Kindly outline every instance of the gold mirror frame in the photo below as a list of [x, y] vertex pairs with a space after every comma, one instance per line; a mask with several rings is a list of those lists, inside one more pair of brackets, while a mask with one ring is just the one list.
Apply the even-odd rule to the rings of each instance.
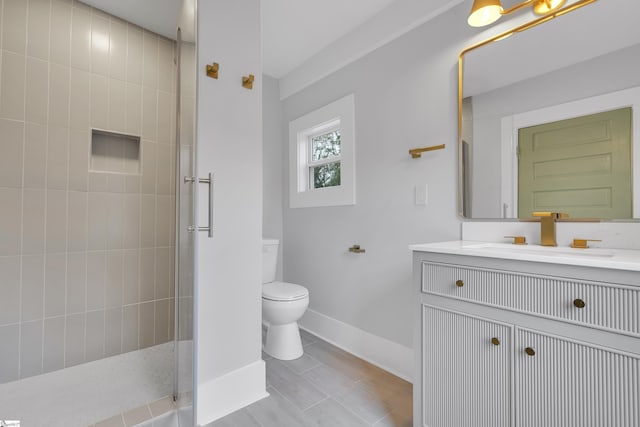
[[462, 133], [462, 113], [463, 91], [463, 62], [465, 54], [490, 43], [504, 39], [514, 34], [528, 30], [553, 19], [561, 16], [595, 2], [596, 0], [580, 0], [554, 12], [535, 19], [519, 26], [472, 45], [462, 50], [459, 55], [458, 60], [458, 215], [465, 220], [474, 220], [464, 216], [464, 163]]

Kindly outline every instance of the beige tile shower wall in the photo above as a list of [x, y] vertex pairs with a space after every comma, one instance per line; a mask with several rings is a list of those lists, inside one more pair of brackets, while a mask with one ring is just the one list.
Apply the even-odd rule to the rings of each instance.
[[[0, 0], [0, 338], [3, 354], [0, 366], [0, 383], [2, 383], [165, 342], [173, 337], [173, 257], [174, 249], [175, 43], [76, 1], [68, 0]], [[90, 173], [89, 169], [91, 128], [141, 136], [141, 174]]]

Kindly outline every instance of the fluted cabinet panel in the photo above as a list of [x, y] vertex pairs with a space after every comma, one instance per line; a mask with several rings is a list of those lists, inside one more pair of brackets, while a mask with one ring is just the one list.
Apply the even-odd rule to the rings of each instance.
[[[508, 271], [423, 262], [422, 291], [527, 313], [585, 324], [603, 329], [614, 330], [632, 335], [640, 335], [640, 288], [634, 287], [540, 275], [524, 274]], [[585, 305], [581, 308], [575, 306], [580, 300]]]
[[[636, 355], [630, 355], [566, 339], [517, 328], [515, 342], [516, 412], [517, 427], [607, 427], [640, 426], [640, 358]], [[524, 351], [529, 346], [535, 353], [532, 357]]]
[[[511, 422], [511, 347], [512, 327], [480, 318], [430, 306], [422, 305], [423, 351], [423, 405], [422, 425], [433, 427], [460, 427], [464, 426], [485, 427], [509, 426]], [[492, 344], [492, 338], [498, 338], [498, 345]]]

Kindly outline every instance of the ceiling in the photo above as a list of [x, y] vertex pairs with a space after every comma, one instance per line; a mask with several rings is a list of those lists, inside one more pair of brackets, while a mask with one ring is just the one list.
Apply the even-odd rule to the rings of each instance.
[[[263, 73], [279, 79], [284, 76], [321, 50], [353, 30], [393, 3], [398, 0], [266, 0], [261, 2], [262, 12], [263, 54]], [[83, 2], [167, 37], [175, 39], [176, 24], [180, 9], [181, 0], [82, 0]]]
[[362, 24], [396, 0], [268, 0], [262, 2], [263, 64], [265, 74], [278, 78], [282, 77], [322, 49]]

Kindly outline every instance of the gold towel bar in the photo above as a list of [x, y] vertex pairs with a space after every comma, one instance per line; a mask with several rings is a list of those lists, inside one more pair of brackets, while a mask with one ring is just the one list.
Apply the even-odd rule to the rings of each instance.
[[445, 144], [441, 144], [441, 145], [419, 148], [410, 149], [409, 152], [411, 154], [412, 158], [420, 158], [423, 152], [436, 150], [443, 149], [445, 148]]

